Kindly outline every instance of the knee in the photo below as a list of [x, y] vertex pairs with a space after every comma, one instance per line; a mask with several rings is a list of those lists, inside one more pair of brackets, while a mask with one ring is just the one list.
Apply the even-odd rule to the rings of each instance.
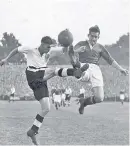
[[104, 98], [104, 96], [95, 96], [95, 102], [98, 103], [103, 102]]
[[42, 113], [45, 114], [49, 113], [50, 111], [50, 106], [47, 107], [42, 109]]
[[47, 113], [50, 112], [50, 106], [45, 109], [45, 110]]

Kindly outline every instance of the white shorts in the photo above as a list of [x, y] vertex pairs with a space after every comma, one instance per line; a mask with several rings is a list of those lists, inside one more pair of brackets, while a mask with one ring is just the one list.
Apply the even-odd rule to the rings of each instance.
[[[103, 78], [102, 73], [99, 66], [95, 64], [89, 64], [89, 68], [84, 72], [79, 80], [83, 82], [87, 82], [92, 84], [91, 85], [92, 87], [103, 86]], [[85, 65], [83, 64], [85, 63], [81, 64], [81, 66]]]
[[64, 94], [61, 95], [61, 100], [63, 100], [64, 101], [66, 97], [66, 95]]
[[120, 94], [120, 99], [122, 100], [126, 99], [125, 98], [124, 94]]
[[54, 95], [54, 102], [56, 102], [60, 103], [61, 101], [61, 95]]

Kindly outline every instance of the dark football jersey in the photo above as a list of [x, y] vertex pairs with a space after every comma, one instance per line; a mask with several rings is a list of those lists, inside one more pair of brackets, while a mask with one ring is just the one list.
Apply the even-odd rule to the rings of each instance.
[[60, 89], [56, 89], [55, 93], [56, 95], [60, 95]]
[[65, 93], [65, 89], [62, 89], [62, 93]]
[[114, 60], [106, 49], [105, 47], [100, 44], [98, 44], [98, 43], [93, 46], [91, 50], [89, 43], [87, 42], [89, 41], [82, 41], [78, 43], [77, 43], [74, 48], [74, 50], [75, 50], [81, 47], [82, 46], [86, 46], [86, 49], [82, 52], [77, 53], [79, 54], [79, 61], [82, 63], [90, 63], [99, 65], [99, 61], [102, 56], [110, 65], [111, 65]]
[[56, 89], [52, 89], [51, 92], [52, 96], [53, 94], [54, 93], [56, 92]]

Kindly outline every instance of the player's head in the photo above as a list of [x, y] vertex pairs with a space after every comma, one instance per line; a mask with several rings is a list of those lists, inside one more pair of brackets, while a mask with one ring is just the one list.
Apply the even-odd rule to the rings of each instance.
[[40, 44], [39, 50], [41, 54], [48, 53], [50, 50], [51, 46], [53, 43], [53, 42], [51, 38], [52, 37], [46, 36], [42, 38], [41, 41], [41, 46]]
[[96, 44], [98, 39], [99, 39], [100, 31], [99, 27], [96, 25], [89, 28], [89, 34], [88, 35], [89, 41], [92, 46]]

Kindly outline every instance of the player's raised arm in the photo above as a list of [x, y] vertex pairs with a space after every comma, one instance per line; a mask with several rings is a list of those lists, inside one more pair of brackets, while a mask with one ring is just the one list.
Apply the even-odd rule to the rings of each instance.
[[119, 70], [122, 74], [127, 75], [129, 74], [129, 71], [126, 69], [125, 69], [121, 66], [114, 60], [112, 64], [112, 66]]
[[10, 52], [7, 57], [1, 60], [0, 63], [1, 66], [5, 64], [8, 60], [16, 54], [18, 53], [18, 48], [16, 48]]
[[115, 61], [107, 50], [106, 48], [102, 47], [101, 55], [108, 63], [109, 64], [113, 66], [113, 67], [117, 69], [122, 73], [125, 75], [128, 75], [128, 71], [122, 67]]
[[53, 45], [49, 46], [52, 47], [50, 49], [50, 53], [53, 52], [62, 52], [64, 47], [56, 44], [57, 45]]
[[23, 53], [27, 54], [30, 49], [31, 48], [25, 47], [20, 47], [22, 46], [19, 47], [14, 49], [8, 54], [6, 58], [2, 59], [0, 62], [0, 66], [4, 65], [7, 61], [18, 53], [20, 52]]

